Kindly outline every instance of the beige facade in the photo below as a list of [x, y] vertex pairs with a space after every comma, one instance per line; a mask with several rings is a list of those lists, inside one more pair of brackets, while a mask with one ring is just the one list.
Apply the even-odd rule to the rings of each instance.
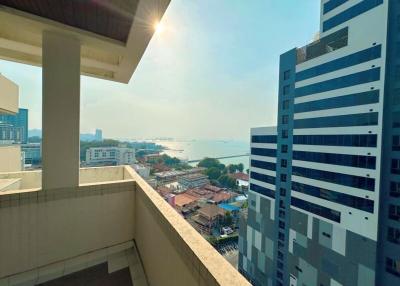
[[13, 114], [17, 113], [18, 111], [18, 106], [19, 96], [18, 86], [14, 83], [2, 75], [0, 73], [0, 88], [1, 86], [0, 93], [0, 113]]

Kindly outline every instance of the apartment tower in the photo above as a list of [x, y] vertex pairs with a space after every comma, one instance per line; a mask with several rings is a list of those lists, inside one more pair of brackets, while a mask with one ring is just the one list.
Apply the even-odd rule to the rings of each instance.
[[305, 285], [309, 286], [370, 285], [400, 285], [400, 4], [399, 0], [322, 0], [319, 39], [301, 48], [296, 48], [280, 55], [278, 116], [276, 132], [270, 128], [252, 128], [250, 188], [248, 217], [241, 220], [239, 270], [256, 285]]

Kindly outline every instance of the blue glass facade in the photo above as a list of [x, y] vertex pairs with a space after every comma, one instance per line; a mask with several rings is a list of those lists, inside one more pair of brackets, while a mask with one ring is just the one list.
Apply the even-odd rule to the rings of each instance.
[[361, 147], [377, 147], [377, 134], [356, 134], [354, 135], [293, 135], [293, 143], [303, 145], [312, 145], [333, 146], [338, 146]]
[[308, 102], [295, 104], [294, 109], [295, 113], [307, 112], [314, 111], [346, 107], [377, 103], [379, 102], [379, 89], [370, 91], [358, 93], [336, 97], [319, 100], [312, 101]]
[[369, 113], [365, 113], [345, 115], [331, 116], [319, 117], [315, 118], [298, 119], [294, 120], [294, 129], [311, 128], [318, 128], [337, 127], [360, 126], [369, 126], [378, 124], [378, 112], [371, 112]]
[[251, 154], [254, 155], [264, 156], [271, 157], [276, 157], [276, 149], [258, 148], [251, 148]]
[[292, 190], [329, 201], [361, 210], [368, 212], [373, 213], [374, 209], [374, 201], [372, 200], [362, 198], [342, 193], [313, 186], [296, 182], [292, 182]]
[[329, 171], [325, 171], [308, 168], [293, 166], [292, 169], [292, 174], [294, 175], [311, 179], [323, 181], [350, 187], [362, 189], [370, 191], [375, 191], [375, 179], [371, 178], [364, 177], [333, 172]]
[[330, 153], [314, 152], [297, 151], [293, 151], [293, 159], [297, 160], [320, 163], [335, 165], [347, 166], [351, 167], [371, 169], [375, 169], [376, 165], [376, 158], [373, 156], [351, 155]]
[[352, 74], [320, 82], [313, 84], [307, 85], [303, 87], [296, 88], [295, 95], [297, 97], [305, 96], [317, 93], [320, 93], [342, 88], [344, 88], [361, 84], [377, 81], [380, 79], [380, 68], [372, 68], [372, 69]]
[[358, 16], [370, 10], [383, 3], [383, 0], [364, 0], [359, 3], [342, 12], [323, 22], [323, 32], [325, 32], [337, 26]]
[[326, 2], [323, 7], [323, 13], [325, 14], [329, 12], [343, 4], [347, 2], [349, 0], [331, 0], [327, 2]]
[[21, 107], [16, 115], [0, 115], [0, 123], [2, 122], [8, 124], [21, 130], [22, 130], [22, 138], [21, 143], [25, 144], [26, 142], [27, 144], [28, 136], [28, 109], [23, 109]]

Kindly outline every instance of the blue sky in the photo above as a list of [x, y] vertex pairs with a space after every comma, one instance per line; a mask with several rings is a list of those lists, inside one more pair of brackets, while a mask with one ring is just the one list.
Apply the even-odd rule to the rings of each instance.
[[[137, 139], [166, 136], [184, 139], [247, 139], [251, 127], [272, 125], [276, 122], [277, 88], [279, 55], [292, 48], [302, 46], [311, 41], [319, 28], [320, 0], [172, 0], [163, 20], [164, 31], [154, 36], [128, 85], [91, 78], [83, 76], [81, 82], [81, 133], [93, 132], [95, 128], [101, 128], [105, 137]], [[30, 128], [41, 128], [41, 68], [13, 63], [0, 60], [0, 72], [20, 85], [20, 105], [30, 110]]]

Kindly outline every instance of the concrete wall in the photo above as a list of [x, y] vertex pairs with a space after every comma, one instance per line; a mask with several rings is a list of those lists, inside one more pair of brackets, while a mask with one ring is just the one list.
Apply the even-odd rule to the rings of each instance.
[[136, 182], [135, 231], [135, 240], [149, 284], [150, 285], [176, 286], [197, 285], [250, 285], [240, 273], [235, 269], [191, 226], [160, 196], [140, 177], [129, 167], [125, 167], [126, 176], [131, 176]]
[[126, 242], [133, 239], [134, 213], [135, 198], [134, 193], [134, 184], [128, 181], [104, 185], [100, 184], [81, 187], [77, 189], [61, 189], [49, 191], [36, 191], [24, 193], [0, 196], [0, 277], [8, 276], [35, 269], [89, 252]]
[[0, 145], [0, 172], [14, 172], [21, 171], [22, 166], [21, 165], [21, 150], [19, 145], [15, 145], [3, 146]]
[[[20, 285], [14, 281], [26, 281], [30, 279], [36, 282], [55, 279], [48, 276], [58, 272], [59, 276], [83, 269], [93, 263], [93, 254], [97, 256], [117, 247], [120, 251], [132, 246], [132, 239], [136, 244], [149, 285], [250, 285], [219, 253], [140, 177], [129, 167], [118, 167], [81, 169], [81, 173], [87, 180], [97, 175], [96, 180], [110, 180], [114, 177], [117, 181], [92, 184], [88, 183], [76, 188], [46, 190], [34, 189], [0, 193], [0, 286], [5, 281], [11, 285]], [[40, 172], [16, 172], [8, 176], [24, 176], [39, 181]]]
[[18, 112], [18, 99], [19, 101], [18, 93], [19, 95], [18, 87], [17, 85], [0, 74], [0, 113], [14, 114]]

